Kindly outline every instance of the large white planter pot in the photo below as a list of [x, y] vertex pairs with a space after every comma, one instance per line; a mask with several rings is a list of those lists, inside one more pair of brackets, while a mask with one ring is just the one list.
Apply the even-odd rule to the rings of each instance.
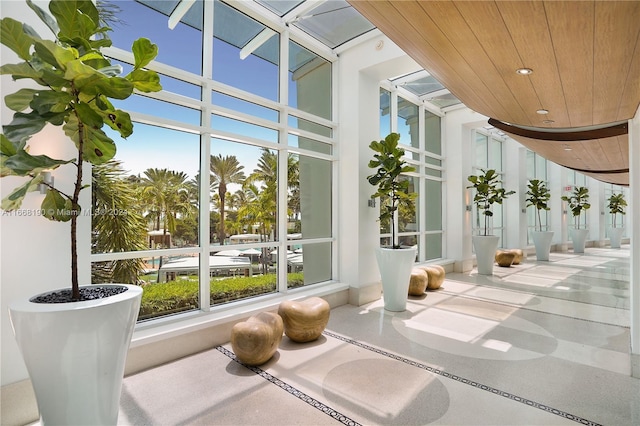
[[472, 240], [476, 256], [478, 274], [485, 275], [493, 275], [493, 268], [495, 260], [495, 256], [499, 241], [499, 236], [485, 236], [473, 235]]
[[624, 228], [613, 227], [609, 229], [610, 243], [611, 248], [620, 248], [621, 246], [622, 235], [624, 230]]
[[415, 260], [416, 252], [416, 248], [406, 248], [398, 249], [382, 248], [378, 247], [376, 250], [376, 256], [381, 276], [383, 291], [384, 309], [389, 311], [398, 312], [406, 310], [406, 306], [412, 268]]
[[554, 233], [553, 231], [534, 231], [532, 234], [536, 252], [536, 257], [538, 261], [549, 261], [550, 248]]
[[10, 304], [10, 317], [16, 339], [29, 373], [36, 396], [42, 425], [116, 425], [126, 357], [139, 310], [142, 293], [142, 287], [120, 284], [110, 284], [103, 287], [125, 286], [128, 290], [117, 295], [95, 300], [67, 303], [35, 303], [25, 300]]
[[572, 229], [571, 236], [573, 244], [573, 249], [574, 253], [584, 253], [585, 246], [585, 242], [587, 237], [588, 231], [587, 229]]

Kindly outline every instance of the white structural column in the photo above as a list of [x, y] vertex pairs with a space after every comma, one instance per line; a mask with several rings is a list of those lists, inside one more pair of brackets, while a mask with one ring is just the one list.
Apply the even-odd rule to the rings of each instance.
[[640, 215], [637, 213], [640, 208], [640, 107], [633, 120], [630, 120], [629, 131], [630, 187], [629, 224], [631, 228], [630, 234], [631, 238], [630, 263], [630, 311], [631, 319], [630, 323], [631, 339], [631, 374], [633, 377], [640, 378]]
[[340, 54], [338, 102], [340, 130], [338, 151], [340, 159], [338, 169], [341, 184], [338, 190], [339, 240], [340, 261], [339, 270], [340, 281], [350, 284], [349, 304], [360, 305], [379, 299], [381, 295], [380, 276], [375, 258], [375, 248], [380, 246], [378, 215], [379, 207], [368, 207], [368, 202], [375, 189], [366, 181], [366, 176], [372, 173], [367, 164], [374, 153], [368, 148], [370, 141], [380, 139], [379, 112], [380, 81], [389, 77], [416, 71], [421, 68], [385, 36], [380, 35]]

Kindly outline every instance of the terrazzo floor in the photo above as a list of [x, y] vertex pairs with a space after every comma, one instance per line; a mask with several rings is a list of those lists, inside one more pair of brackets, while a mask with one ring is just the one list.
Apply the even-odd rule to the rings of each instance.
[[409, 297], [406, 312], [385, 312], [382, 300], [358, 307], [349, 305], [333, 308], [326, 331], [317, 341], [299, 345], [284, 337], [276, 355], [263, 366], [249, 368], [236, 361], [230, 343], [124, 379], [119, 423], [123, 425], [387, 425], [562, 425], [566, 424], [605, 425], [640, 425], [640, 380], [630, 377], [629, 294], [629, 246], [619, 249], [587, 248], [584, 254], [551, 253], [549, 262], [536, 262], [534, 257], [509, 268], [494, 267], [494, 275], [448, 273], [442, 288], [419, 297]]

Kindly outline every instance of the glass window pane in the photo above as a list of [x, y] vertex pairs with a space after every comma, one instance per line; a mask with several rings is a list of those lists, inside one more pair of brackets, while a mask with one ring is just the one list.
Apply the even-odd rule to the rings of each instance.
[[274, 101], [278, 100], [279, 37], [278, 33], [222, 2], [215, 0], [214, 7], [213, 77], [215, 80]]
[[[398, 232], [406, 232], [419, 231], [419, 224], [418, 220], [420, 203], [412, 203], [410, 207], [402, 205], [397, 209], [398, 227]], [[409, 177], [401, 176], [401, 180], [409, 180], [410, 184], [409, 193], [418, 193], [418, 177]]]
[[269, 128], [243, 121], [237, 120], [219, 115], [212, 114], [211, 119], [211, 126], [213, 129], [263, 140], [275, 143], [278, 143], [278, 131], [274, 129]]
[[134, 95], [125, 100], [115, 100], [112, 102], [115, 108], [121, 109], [128, 112], [136, 112], [177, 121], [197, 126], [201, 125], [201, 114], [199, 110], [194, 109], [175, 104], [154, 99], [140, 95]]
[[278, 122], [279, 118], [279, 112], [273, 109], [262, 106], [255, 103], [243, 100], [236, 97], [230, 96], [219, 92], [213, 91], [212, 94], [212, 101], [213, 105], [222, 107], [267, 120]]
[[475, 166], [480, 168], [484, 168], [484, 169], [488, 168], [488, 137], [479, 133], [476, 133], [476, 144]]
[[319, 40], [332, 49], [362, 34], [375, 28], [372, 24], [344, 0], [334, 0], [327, 2], [323, 2], [309, 13], [304, 19], [296, 20], [292, 24]]
[[288, 288], [295, 288], [304, 285], [309, 285], [331, 280], [331, 242], [324, 243], [304, 244], [290, 246], [290, 252], [287, 253], [288, 275]]
[[398, 112], [397, 125], [397, 132], [401, 135], [399, 143], [411, 146], [415, 148], [419, 148], [419, 134], [418, 129], [419, 125], [418, 120], [418, 106], [398, 96], [397, 107]]
[[426, 196], [423, 201], [422, 205], [424, 206], [426, 215], [426, 230], [431, 231], [442, 230], [442, 182], [426, 179]]
[[426, 260], [438, 259], [443, 257], [442, 252], [442, 234], [426, 234], [426, 245], [425, 250]]
[[220, 244], [237, 243], [240, 235], [255, 234], [258, 242], [274, 241], [276, 228], [277, 184], [277, 152], [272, 150], [220, 139], [212, 139], [211, 146], [210, 178], [211, 186], [211, 206], [210, 225], [211, 233], [210, 240], [211, 244]]
[[391, 96], [389, 91], [380, 88], [380, 138], [382, 139], [388, 135], [391, 131], [391, 121], [390, 108]]
[[234, 301], [276, 292], [277, 286], [277, 251], [275, 247], [263, 247], [251, 250], [223, 250], [211, 252], [209, 257], [210, 267], [210, 282], [211, 296], [210, 300], [211, 306], [224, 304]]
[[290, 115], [288, 118], [288, 126], [309, 132], [314, 133], [318, 135], [328, 137], [332, 137], [333, 132], [330, 127], [325, 126], [306, 120]]
[[502, 143], [494, 138], [489, 138], [490, 144], [490, 153], [491, 157], [489, 160], [490, 167], [494, 169], [499, 172], [502, 171], [503, 166], [502, 161]]
[[441, 156], [441, 126], [440, 117], [425, 110], [425, 127], [424, 131], [425, 137], [425, 151], [436, 154]]
[[113, 161], [92, 168], [92, 253], [132, 251], [160, 248], [182, 247], [197, 244], [198, 228], [197, 222], [198, 196], [196, 178], [199, 162], [199, 136], [178, 131], [143, 124], [134, 123], [134, 132], [125, 142], [119, 143], [119, 136], [109, 129], [106, 133], [115, 140], [119, 148]]
[[293, 147], [297, 147], [312, 151], [329, 155], [332, 154], [332, 145], [322, 142], [292, 134], [288, 134], [288, 145]]
[[109, 33], [114, 46], [127, 50], [131, 49], [133, 41], [141, 37], [146, 37], [158, 46], [158, 52], [157, 61], [198, 75], [202, 75], [202, 38], [203, 18], [203, 2], [195, 2], [173, 30], [168, 28], [168, 17], [179, 1], [123, 1], [113, 2], [121, 12], [117, 12], [117, 17], [121, 22], [113, 24], [114, 31]]
[[303, 155], [291, 155], [289, 157], [289, 199], [288, 203], [289, 217], [289, 223], [301, 223], [294, 228], [299, 230], [303, 239], [331, 237], [332, 207], [332, 162]]
[[331, 63], [312, 52], [295, 43], [290, 40], [289, 45], [289, 105], [305, 112], [330, 120], [332, 116], [331, 105]]

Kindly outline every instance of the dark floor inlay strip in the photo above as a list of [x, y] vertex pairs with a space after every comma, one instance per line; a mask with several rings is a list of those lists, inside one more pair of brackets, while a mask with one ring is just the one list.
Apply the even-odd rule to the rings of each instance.
[[344, 415], [323, 403], [308, 395], [276, 377], [257, 367], [247, 365], [238, 360], [235, 354], [231, 351], [219, 345], [216, 349], [236, 362], [242, 365], [273, 384], [288, 392], [294, 396], [326, 414], [343, 424], [351, 426], [362, 426], [360, 423]]
[[509, 399], [553, 414], [584, 425], [595, 426], [602, 426], [600, 424], [580, 417], [516, 395], [455, 375], [403, 357], [346, 337], [325, 330], [323, 334], [370, 351], [427, 371], [434, 374], [489, 392]]

